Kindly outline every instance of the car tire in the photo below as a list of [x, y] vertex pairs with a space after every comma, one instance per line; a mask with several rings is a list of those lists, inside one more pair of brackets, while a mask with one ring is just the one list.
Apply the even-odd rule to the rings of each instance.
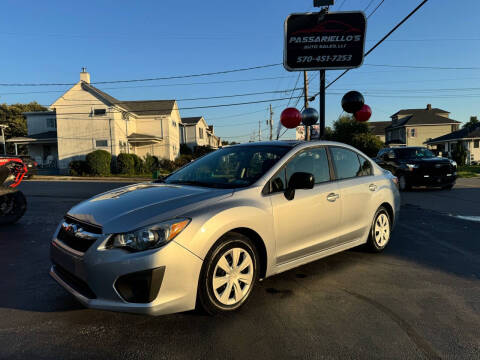
[[8, 190], [0, 194], [0, 225], [5, 225], [12, 224], [16, 222], [23, 216], [26, 211], [27, 205], [26, 199], [24, 195], [21, 191]]
[[398, 178], [399, 184], [399, 190], [402, 191], [406, 191], [410, 189], [411, 187], [408, 183], [406, 177], [404, 175], [400, 175]]
[[392, 225], [391, 219], [389, 214], [385, 207], [381, 206], [376, 212], [372, 223], [367, 243], [368, 248], [373, 252], [381, 252], [386, 247], [390, 240]]
[[200, 275], [197, 294], [197, 304], [211, 315], [230, 312], [238, 309], [247, 301], [258, 278], [259, 262], [258, 252], [250, 239], [242, 234], [234, 232], [230, 232], [225, 235], [214, 245], [205, 258]]

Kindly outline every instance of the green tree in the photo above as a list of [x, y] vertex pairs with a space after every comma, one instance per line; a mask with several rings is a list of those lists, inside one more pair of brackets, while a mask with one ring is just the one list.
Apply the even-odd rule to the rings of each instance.
[[471, 116], [469, 121], [462, 126], [462, 128], [466, 128], [473, 129], [477, 126], [479, 126], [480, 122], [480, 121], [477, 116]]
[[368, 127], [367, 123], [357, 121], [350, 115], [341, 117], [333, 123], [333, 129], [326, 129], [325, 138], [328, 140], [336, 141], [348, 144], [355, 147], [369, 156], [374, 157], [383, 146], [384, 148], [384, 143], [371, 133]]
[[[13, 137], [22, 137], [27, 135], [27, 130], [26, 117], [22, 114], [25, 112], [44, 111], [48, 110], [48, 109], [35, 102], [30, 102], [32, 103], [22, 104], [20, 103], [8, 105], [9, 104], [0, 104], [0, 124], [9, 126], [5, 130], [5, 135], [6, 139]], [[6, 146], [8, 152], [13, 152], [13, 143]]]

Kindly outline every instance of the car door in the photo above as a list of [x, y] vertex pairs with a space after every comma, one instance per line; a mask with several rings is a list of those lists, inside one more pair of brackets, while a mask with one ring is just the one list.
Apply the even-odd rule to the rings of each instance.
[[335, 176], [338, 187], [338, 193], [342, 202], [342, 214], [341, 223], [339, 227], [340, 235], [337, 239], [337, 245], [356, 240], [365, 235], [370, 227], [373, 215], [372, 211], [374, 193], [378, 190], [378, 186], [373, 175], [373, 168], [370, 161], [353, 150], [337, 146], [331, 146], [329, 148], [335, 172]]
[[[301, 151], [292, 157], [282, 169], [271, 179], [271, 199], [275, 230], [277, 259], [278, 265], [297, 259], [322, 250], [328, 246], [328, 242], [334, 235], [339, 224], [341, 215], [341, 201], [337, 196], [337, 184], [332, 181], [331, 174], [326, 147], [316, 147]], [[285, 189], [291, 176], [294, 172], [305, 172], [313, 174], [315, 179], [315, 185], [313, 189], [295, 191], [295, 197], [291, 200], [287, 200], [284, 194]]]

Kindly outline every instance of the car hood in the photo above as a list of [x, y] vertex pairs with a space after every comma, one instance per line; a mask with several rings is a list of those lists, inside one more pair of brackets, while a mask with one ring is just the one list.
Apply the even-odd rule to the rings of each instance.
[[437, 157], [434, 157], [430, 158], [423, 158], [405, 159], [401, 159], [402, 164], [403, 163], [418, 164], [450, 164], [450, 160], [446, 158]]
[[229, 196], [233, 193], [233, 189], [217, 189], [189, 186], [148, 183], [142, 183], [123, 187], [98, 195], [75, 206], [67, 214], [78, 220], [103, 227], [104, 233], [129, 231], [138, 228], [173, 218], [182, 216], [186, 213], [210, 202], [217, 202], [221, 198]]

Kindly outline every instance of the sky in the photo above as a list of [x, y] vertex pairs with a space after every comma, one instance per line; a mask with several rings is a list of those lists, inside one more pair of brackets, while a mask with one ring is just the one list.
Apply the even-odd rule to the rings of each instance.
[[[0, 83], [76, 83], [83, 66], [91, 73], [91, 82], [159, 77], [204, 73], [283, 63], [283, 22], [290, 13], [315, 11], [312, 0], [174, 1], [132, 0], [35, 1], [3, 0], [0, 15]], [[390, 115], [403, 108], [423, 108], [428, 104], [451, 112], [450, 118], [464, 122], [474, 115], [480, 115], [479, 99], [480, 59], [480, 0], [429, 0], [417, 13], [366, 58], [362, 67], [350, 71], [327, 90], [326, 103], [327, 126], [337, 119], [342, 110], [340, 103], [342, 95], [349, 90], [361, 91], [374, 112], [370, 121], [387, 121]], [[177, 99], [182, 117], [203, 115], [207, 122], [214, 125], [216, 134], [225, 140], [242, 142], [250, 140], [261, 124], [262, 140], [267, 138], [268, 105], [272, 103], [276, 125], [282, 110], [288, 106], [302, 107], [302, 99], [297, 105], [296, 91], [291, 100], [276, 100], [292, 96], [291, 88], [302, 86], [301, 72], [288, 72], [281, 64], [260, 69], [219, 75], [170, 80], [96, 85], [100, 89], [121, 100]], [[367, 22], [366, 51], [419, 4], [422, 0], [385, 0]], [[36, 102], [48, 106], [69, 86], [0, 86], [0, 103]], [[382, 0], [336, 0], [330, 11], [362, 10], [369, 15]], [[262, 103], [224, 107], [191, 109], [186, 108], [264, 100], [272, 100]], [[310, 72], [310, 93], [319, 91], [318, 72]], [[224, 98], [208, 98], [266, 91], [280, 91], [276, 93]], [[337, 77], [340, 71], [327, 71], [327, 83]], [[393, 66], [442, 67], [450, 69], [406, 68]], [[289, 130], [281, 138], [295, 138], [295, 131]], [[318, 99], [310, 105], [318, 109]], [[187, 100], [200, 97], [208, 99]]]

